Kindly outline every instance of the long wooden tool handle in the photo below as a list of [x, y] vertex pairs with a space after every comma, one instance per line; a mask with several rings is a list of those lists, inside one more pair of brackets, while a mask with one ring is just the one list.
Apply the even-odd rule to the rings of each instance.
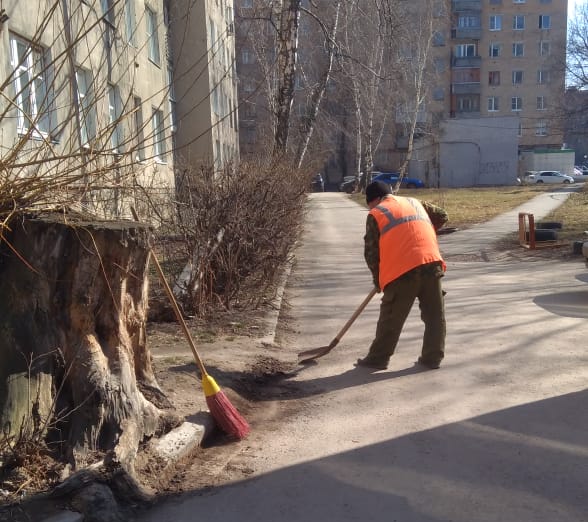
[[[180, 324], [192, 351], [196, 363], [199, 368], [202, 378], [208, 375], [202, 360], [198, 353], [194, 342], [183, 317], [172, 290], [169, 285], [160, 264], [151, 247], [148, 246], [150, 256], [154, 263], [160, 279], [163, 285], [177, 319]], [[139, 221], [135, 208], [131, 207], [131, 211], [136, 222]]]
[[348, 320], [330, 344], [329, 346], [332, 348], [336, 345], [351, 326], [377, 292], [377, 289], [374, 287], [365, 298], [353, 314]]

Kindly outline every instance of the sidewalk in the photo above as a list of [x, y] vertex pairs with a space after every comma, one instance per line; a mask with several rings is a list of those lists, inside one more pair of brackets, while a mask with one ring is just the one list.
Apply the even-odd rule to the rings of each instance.
[[443, 255], [447, 256], [454, 255], [471, 255], [482, 254], [497, 240], [510, 233], [518, 231], [518, 216], [521, 212], [534, 214], [535, 223], [542, 219], [566, 201], [570, 194], [578, 190], [577, 186], [576, 187], [555, 188], [551, 191], [543, 193], [510, 211], [502, 214], [486, 222], [475, 225], [470, 228], [446, 235], [439, 236], [439, 244]]

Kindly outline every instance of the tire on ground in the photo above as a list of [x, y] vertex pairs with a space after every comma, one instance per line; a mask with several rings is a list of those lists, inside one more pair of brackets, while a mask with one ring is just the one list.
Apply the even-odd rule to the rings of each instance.
[[536, 223], [536, 229], [562, 229], [563, 225], [561, 222], [540, 222]]
[[[535, 229], [535, 241], [552, 241], [557, 240], [558, 236], [556, 231], [552, 229]], [[529, 232], [526, 232], [526, 240], [529, 241]]]

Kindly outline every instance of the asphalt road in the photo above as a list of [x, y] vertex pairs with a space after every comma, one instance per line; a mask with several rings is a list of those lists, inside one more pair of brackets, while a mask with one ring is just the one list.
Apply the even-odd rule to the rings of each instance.
[[[277, 429], [257, 434], [243, 442], [238, 464], [250, 470], [232, 484], [165, 503], [141, 518], [142, 522], [312, 521], [487, 522], [584, 522], [588, 521], [588, 273], [581, 260], [567, 262], [531, 261], [489, 262], [452, 262], [450, 258], [445, 281], [448, 331], [446, 357], [441, 370], [423, 371], [413, 365], [420, 351], [422, 329], [417, 306], [413, 309], [388, 370], [374, 373], [353, 366], [354, 361], [365, 354], [374, 333], [378, 312], [377, 296], [335, 349], [312, 365], [302, 367], [294, 379], [301, 384], [301, 394], [288, 400], [301, 401], [298, 415], [284, 420]], [[284, 352], [294, 357], [299, 351], [328, 344], [370, 289], [371, 279], [362, 259], [365, 212], [342, 194], [323, 193], [311, 195], [307, 233], [301, 244], [286, 293], [297, 335], [285, 336]]]

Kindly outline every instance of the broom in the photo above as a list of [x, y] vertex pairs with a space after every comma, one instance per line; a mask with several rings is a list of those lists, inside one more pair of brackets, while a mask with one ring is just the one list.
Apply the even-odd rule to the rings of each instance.
[[[151, 247], [148, 246], [150, 256], [154, 263], [159, 276], [177, 318], [187, 339], [202, 378], [202, 386], [208, 408], [213, 418], [222, 431], [231, 436], [240, 439], [246, 437], [250, 430], [250, 426], [231, 403], [228, 398], [220, 388], [212, 376], [209, 375], [197, 350], [194, 342], [181, 313], [174, 295], [168, 283], [161, 267]], [[131, 206], [131, 211], [135, 220], [139, 221], [135, 210]]]

